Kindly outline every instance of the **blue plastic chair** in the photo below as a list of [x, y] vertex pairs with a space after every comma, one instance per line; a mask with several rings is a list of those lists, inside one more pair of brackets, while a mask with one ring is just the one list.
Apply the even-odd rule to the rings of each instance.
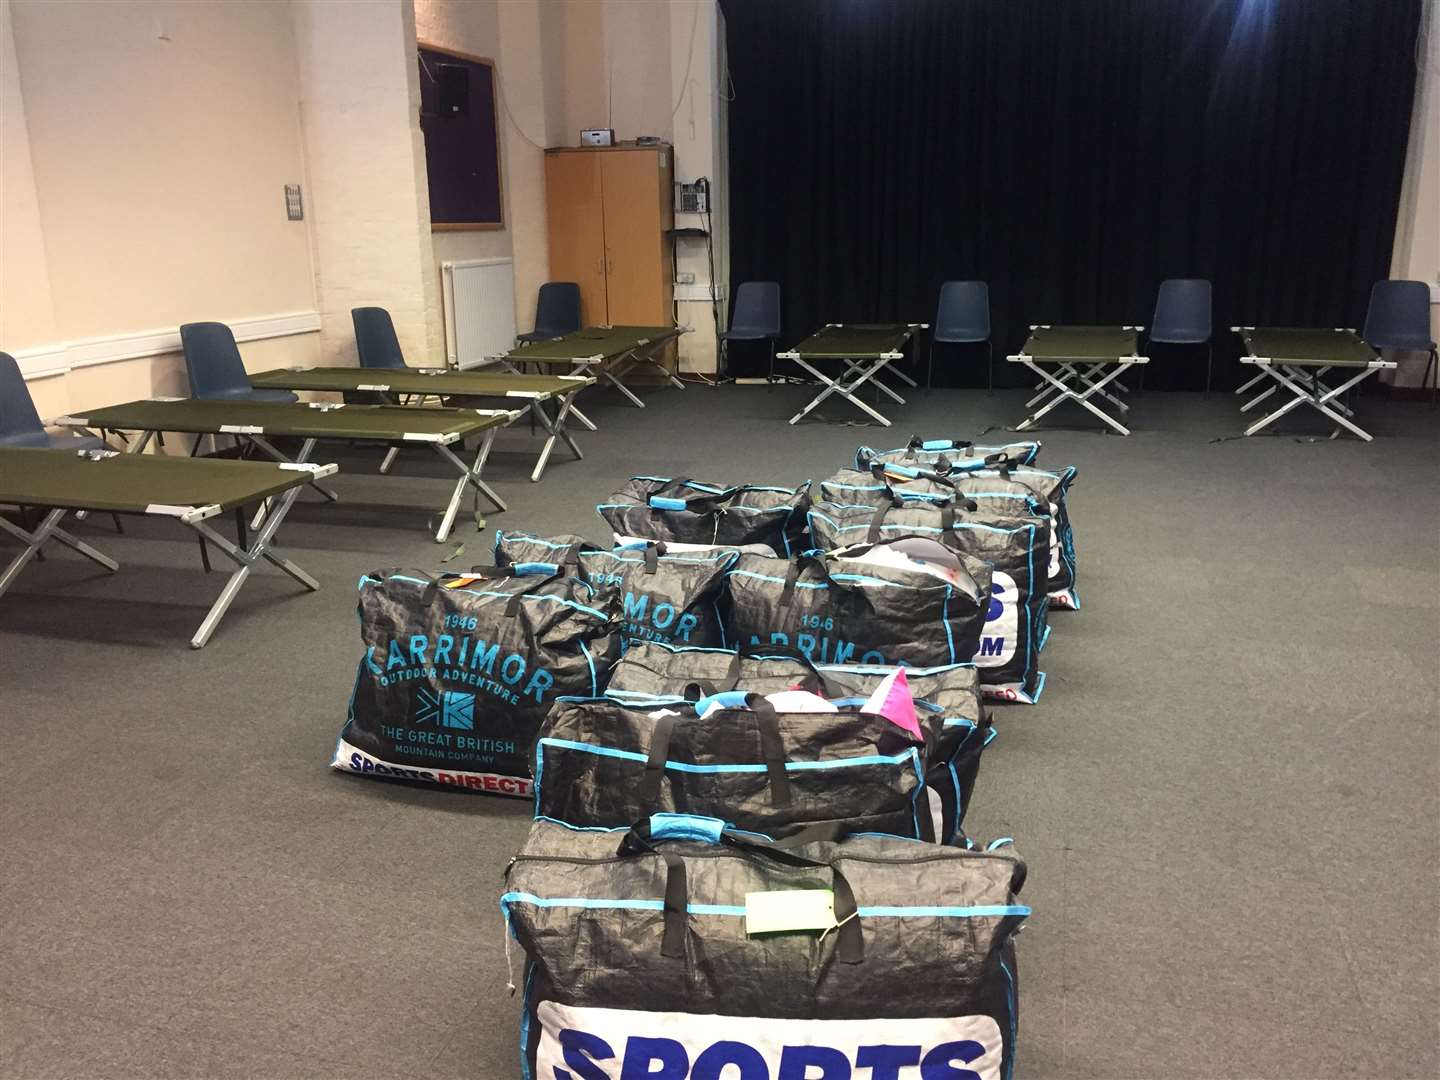
[[[8, 353], [0, 352], [0, 447], [54, 449], [80, 451], [106, 449], [106, 442], [97, 436], [69, 434], [54, 437], [45, 429], [16, 360]], [[124, 532], [117, 515], [111, 514], [117, 532]]]
[[927, 390], [932, 386], [934, 343], [959, 344], [985, 343], [987, 347], [987, 390], [993, 392], [993, 347], [987, 282], [982, 281], [949, 281], [942, 284], [927, 362]]
[[720, 365], [723, 372], [728, 365], [728, 344], [732, 341], [752, 341], [767, 340], [769, 344], [768, 380], [773, 382], [775, 375], [775, 344], [781, 332], [781, 296], [779, 283], [771, 281], [743, 282], [736, 288], [729, 329], [721, 333], [720, 337], [725, 354]]
[[226, 325], [216, 322], [186, 323], [179, 328], [193, 397], [208, 400], [245, 400], [282, 403], [295, 402], [299, 398], [293, 391], [255, 387], [251, 385], [232, 332]]
[[1430, 288], [1425, 282], [1401, 280], [1381, 280], [1373, 285], [1362, 338], [1375, 349], [1388, 348], [1420, 351], [1429, 353], [1422, 386], [1431, 385], [1433, 404], [1436, 399], [1436, 388], [1430, 384], [1431, 374], [1437, 363], [1437, 347], [1430, 330]]
[[573, 282], [546, 282], [539, 287], [533, 331], [516, 337], [519, 342], [533, 342], [549, 340], [581, 329], [581, 296], [578, 284]]
[[1148, 337], [1148, 341], [1169, 344], [1205, 344], [1207, 349], [1205, 393], [1210, 393], [1213, 362], [1212, 300], [1212, 283], [1205, 279], [1167, 279], [1160, 284], [1154, 315]]
[[352, 308], [352, 320], [360, 365], [366, 368], [403, 369], [407, 367], [391, 317], [386, 309], [372, 306]]
[[0, 446], [14, 447], [80, 450], [103, 449], [106, 445], [102, 439], [95, 436], [64, 435], [52, 436], [45, 429], [16, 360], [8, 353], [0, 352]]

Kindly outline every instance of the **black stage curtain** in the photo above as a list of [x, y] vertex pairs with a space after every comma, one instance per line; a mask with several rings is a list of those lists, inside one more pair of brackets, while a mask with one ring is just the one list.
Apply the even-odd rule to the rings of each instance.
[[[1360, 326], [1372, 281], [1387, 276], [1414, 94], [1421, 0], [724, 0], [733, 99], [729, 106], [731, 282], [778, 279], [783, 290], [784, 346], [828, 322], [932, 321], [942, 280], [979, 278], [990, 282], [998, 385], [1019, 380], [1002, 355], [1018, 350], [1030, 323], [1150, 324], [1158, 282], [1167, 277], [1205, 277], [1215, 282], [1216, 386], [1233, 385], [1239, 348], [1230, 324]], [[1145, 386], [1192, 388], [1203, 379], [1204, 354], [1168, 353], [1157, 346]], [[943, 347], [936, 353], [936, 385], [983, 385], [983, 352]], [[760, 350], [738, 345], [731, 351], [731, 374], [761, 374], [767, 359]]]

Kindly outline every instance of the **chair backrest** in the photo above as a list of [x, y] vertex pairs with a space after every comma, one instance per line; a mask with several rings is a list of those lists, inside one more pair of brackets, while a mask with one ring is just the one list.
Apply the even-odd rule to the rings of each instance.
[[1205, 279], [1167, 279], [1160, 284], [1155, 310], [1150, 329], [1149, 340], [1164, 343], [1194, 344], [1208, 342], [1212, 336], [1212, 283]]
[[538, 291], [534, 333], [556, 337], [582, 329], [581, 312], [581, 296], [578, 284], [573, 282], [545, 282]]
[[752, 281], [742, 283], [737, 287], [732, 308], [730, 328], [732, 334], [743, 333], [752, 335], [757, 338], [778, 338], [781, 332], [780, 287], [776, 281]]
[[1430, 288], [1425, 282], [1401, 280], [1383, 280], [1374, 283], [1362, 337], [1371, 347], [1430, 350], [1435, 347], [1430, 328]]
[[352, 308], [352, 320], [360, 365], [367, 368], [403, 369], [407, 367], [390, 315], [385, 308], [373, 307]]
[[985, 281], [949, 281], [942, 284], [934, 327], [933, 341], [954, 343], [987, 341], [991, 337], [991, 330], [988, 287]]
[[50, 442], [17, 362], [10, 354], [0, 352], [0, 446], [48, 447]]
[[182, 324], [180, 334], [193, 396], [197, 398], [227, 398], [251, 393], [252, 388], [232, 332], [226, 324], [215, 322]]

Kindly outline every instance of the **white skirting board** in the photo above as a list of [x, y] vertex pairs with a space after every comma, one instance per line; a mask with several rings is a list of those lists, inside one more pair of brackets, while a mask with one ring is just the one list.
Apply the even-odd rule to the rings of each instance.
[[441, 264], [447, 359], [450, 366], [469, 368], [481, 365], [513, 349], [516, 332], [513, 260], [509, 258], [446, 261]]

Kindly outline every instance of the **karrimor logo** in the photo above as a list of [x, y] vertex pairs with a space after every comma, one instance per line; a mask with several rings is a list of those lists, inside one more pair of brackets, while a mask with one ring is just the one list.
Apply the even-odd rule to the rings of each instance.
[[1017, 584], [1009, 574], [996, 570], [993, 575], [991, 597], [986, 616], [986, 622], [974, 661], [978, 667], [1000, 667], [1015, 655], [1019, 625], [1019, 592]]
[[416, 722], [420, 724], [433, 724], [438, 727], [462, 730], [474, 730], [475, 696], [471, 693], [456, 691], [435, 691], [421, 687], [416, 693]]

